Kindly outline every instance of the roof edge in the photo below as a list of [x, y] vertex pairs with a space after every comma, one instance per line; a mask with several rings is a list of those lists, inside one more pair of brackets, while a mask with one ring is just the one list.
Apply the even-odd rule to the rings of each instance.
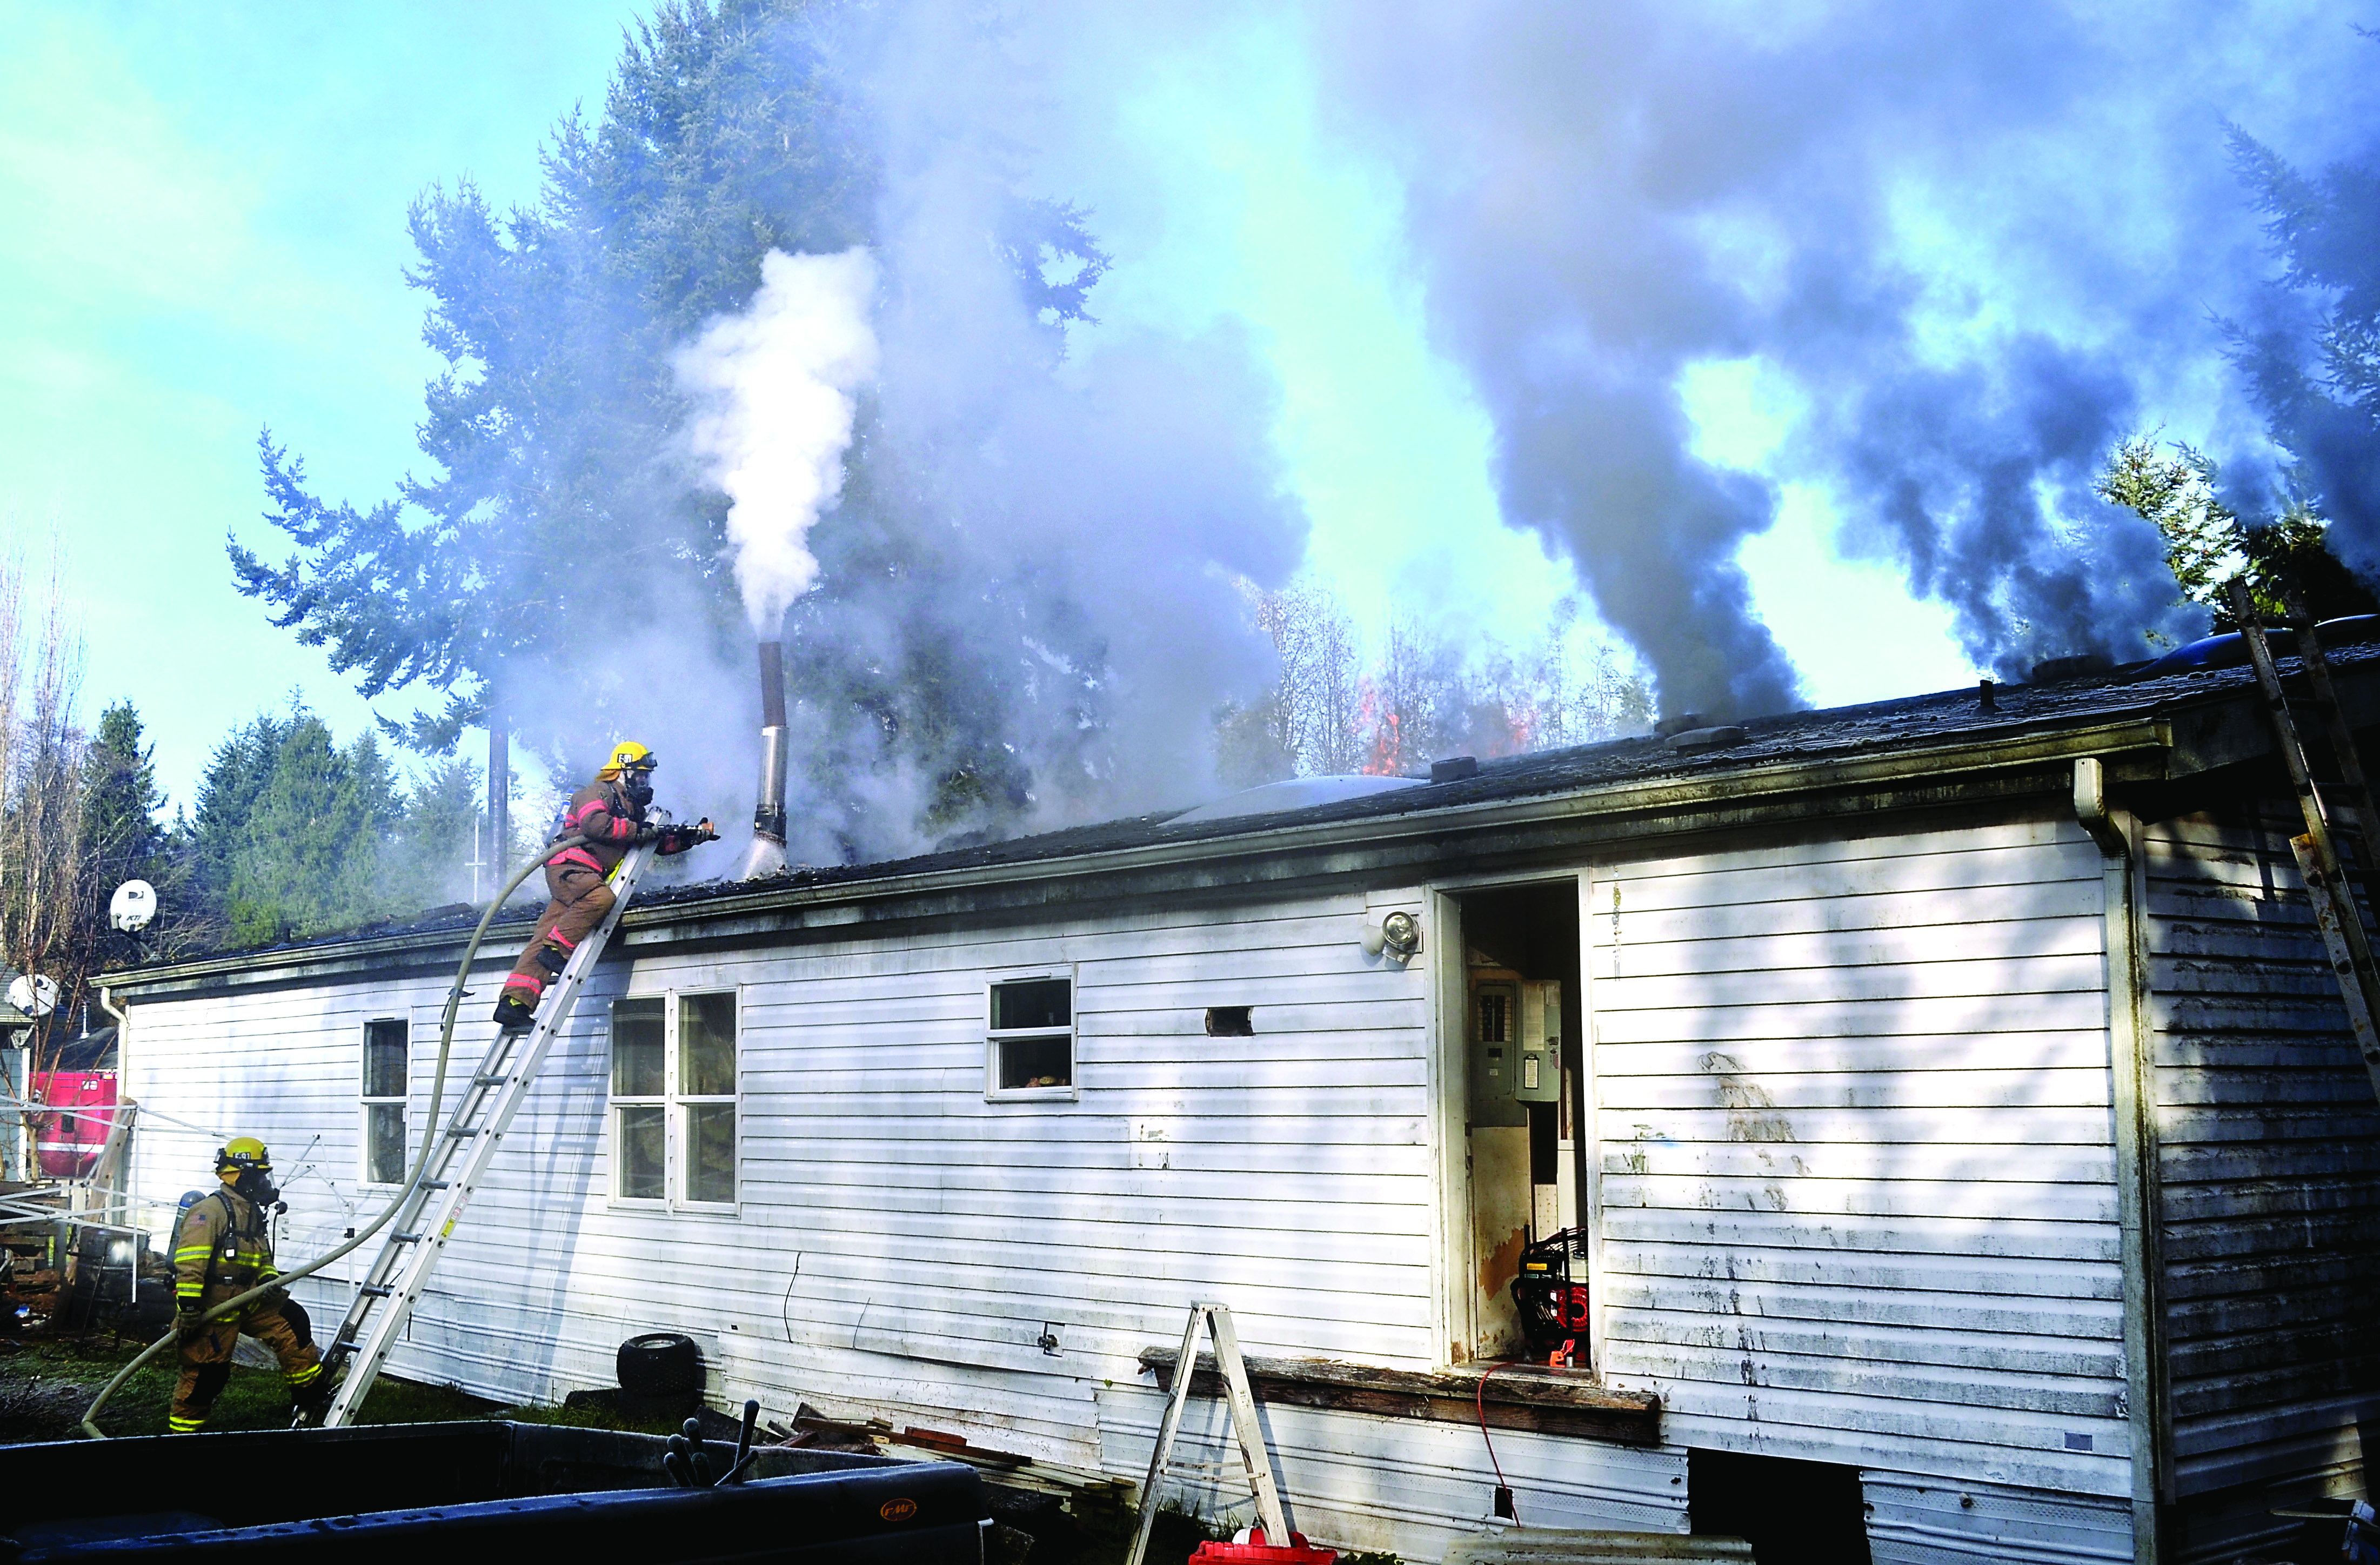
[[[623, 927], [652, 928], [780, 909], [822, 908], [1003, 884], [1304, 851], [1551, 822], [1584, 816], [1693, 813], [1767, 796], [1825, 792], [1944, 772], [1986, 773], [2070, 758], [2165, 753], [2173, 746], [2170, 722], [2156, 715], [2134, 715], [2118, 721], [1984, 741], [1930, 745], [1855, 757], [1774, 762], [1701, 776], [1601, 784], [1536, 795], [1292, 825], [990, 865], [757, 890], [626, 911]], [[468, 930], [458, 928], [216, 956], [107, 975], [109, 988], [136, 997], [144, 989], [239, 973], [413, 956], [463, 946]]]

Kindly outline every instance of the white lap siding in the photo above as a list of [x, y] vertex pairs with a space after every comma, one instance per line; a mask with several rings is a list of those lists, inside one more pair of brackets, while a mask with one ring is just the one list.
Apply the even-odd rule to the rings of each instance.
[[2100, 855], [2071, 820], [1976, 826], [1937, 823], [1774, 847], [1654, 859], [1597, 868], [1588, 888], [1585, 935], [1599, 1168], [1603, 1363], [1614, 1385], [1659, 1392], [1667, 1441], [2111, 1498], [2129, 1494]]
[[[1091, 1464], [1100, 1456], [1094, 1389], [1135, 1380], [1140, 1348], [1176, 1339], [1194, 1298], [1230, 1302], [1250, 1353], [1429, 1364], [1433, 1195], [1422, 972], [1364, 954], [1359, 893], [1246, 907], [1164, 907], [1002, 931], [912, 933], [697, 954], [615, 954], [599, 967], [448, 1253], [392, 1371], [512, 1399], [611, 1384], [615, 1344], [640, 1330], [687, 1329], [705, 1343], [716, 1393], [788, 1413], [797, 1401], [973, 1433], [978, 1439]], [[424, 1087], [443, 978], [146, 1006], [136, 1025], [148, 1079], [169, 1103], [250, 1104], [279, 1155], [319, 1135], [337, 1187], [293, 1186], [298, 1255], [319, 1253], [355, 1205], [355, 1061], [363, 1019], [405, 1005], [416, 1013], [415, 1081]], [[739, 1207], [734, 1214], [658, 1213], [612, 1202], [605, 1120], [608, 1005], [616, 996], [672, 990], [740, 993]], [[985, 986], [996, 975], [1065, 964], [1077, 975], [1076, 1102], [985, 1100]], [[1254, 1037], [1207, 1037], [1209, 1006], [1252, 1006]], [[345, 1304], [323, 1288], [303, 1295], [320, 1316]], [[487, 1024], [471, 1021], [464, 1069], [484, 1046]], [[144, 1143], [143, 1181], [166, 1177]]]
[[[2326, 1493], [2361, 1493], [2362, 1463], [2356, 1424], [2374, 1410], [2375, 1360], [2368, 1321], [2380, 1270], [2380, 1121], [2371, 1078], [2351, 1045], [2337, 988], [2287, 838], [2297, 828], [2278, 813], [2262, 820], [2245, 813], [2226, 818], [2189, 817], [2150, 828], [2146, 858], [2168, 1362], [2177, 1494], [2183, 1498], [2189, 1543], [2230, 1553], [2284, 1526], [2264, 1514], [2271, 1505]], [[2235, 1505], [2204, 1496], [2239, 1485], [2254, 1487]]]

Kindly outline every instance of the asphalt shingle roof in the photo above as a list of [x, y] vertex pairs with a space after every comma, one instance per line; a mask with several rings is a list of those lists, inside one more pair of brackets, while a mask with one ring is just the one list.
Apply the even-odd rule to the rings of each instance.
[[[1347, 821], [1572, 792], [1602, 785], [1711, 776], [1764, 765], [1883, 753], [1958, 740], [1980, 740], [2092, 725], [2128, 716], [2150, 719], [2252, 685], [2250, 669], [2196, 670], [2147, 680], [2124, 671], [2040, 685], [1996, 685], [1990, 710], [1974, 686], [1835, 709], [1809, 710], [1736, 721], [1742, 739], [1705, 748], [1683, 748], [1654, 734], [1622, 738], [1552, 751], [1479, 760], [1476, 775], [1282, 812], [1172, 824], [1175, 809], [886, 861], [801, 868], [767, 882], [708, 880], [649, 888], [638, 894], [639, 906], [675, 904], [783, 888], [808, 888], [953, 870], [982, 869], [1172, 843], [1216, 839], [1291, 826]], [[471, 925], [480, 910], [455, 904], [411, 918], [264, 949], [279, 950]], [[2380, 645], [2334, 648], [2329, 658], [2340, 672], [2380, 663]], [[506, 909], [500, 923], [527, 919], [540, 904], [522, 901]]]

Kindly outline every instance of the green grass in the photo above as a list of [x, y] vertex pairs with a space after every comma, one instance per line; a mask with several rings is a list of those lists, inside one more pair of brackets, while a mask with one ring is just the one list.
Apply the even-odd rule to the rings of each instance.
[[[0, 1357], [0, 1442], [73, 1438], [83, 1411], [110, 1377], [139, 1353], [140, 1345], [48, 1341], [24, 1345]], [[628, 1420], [608, 1410], [531, 1405], [508, 1407], [456, 1389], [381, 1377], [370, 1389], [355, 1422], [369, 1424], [427, 1423], [501, 1417], [524, 1422], [664, 1434], [674, 1431], [668, 1422]], [[236, 1365], [205, 1427], [212, 1432], [286, 1428], [290, 1419], [289, 1394], [277, 1371]], [[138, 1370], [104, 1408], [99, 1425], [111, 1437], [163, 1433], [179, 1369], [171, 1350], [165, 1350]]]

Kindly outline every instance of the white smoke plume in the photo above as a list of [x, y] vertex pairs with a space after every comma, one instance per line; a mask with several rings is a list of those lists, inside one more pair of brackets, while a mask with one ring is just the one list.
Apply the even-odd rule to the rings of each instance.
[[698, 404], [686, 434], [710, 479], [732, 500], [725, 525], [735, 552], [735, 572], [754, 629], [763, 640], [772, 639], [789, 607], [816, 580], [820, 566], [807, 541], [811, 527], [839, 501], [855, 419], [854, 394], [876, 376], [879, 346], [868, 316], [879, 276], [876, 262], [865, 247], [832, 255], [791, 255], [772, 250], [762, 261], [762, 284], [746, 314], [716, 321], [674, 360], [678, 383]]

